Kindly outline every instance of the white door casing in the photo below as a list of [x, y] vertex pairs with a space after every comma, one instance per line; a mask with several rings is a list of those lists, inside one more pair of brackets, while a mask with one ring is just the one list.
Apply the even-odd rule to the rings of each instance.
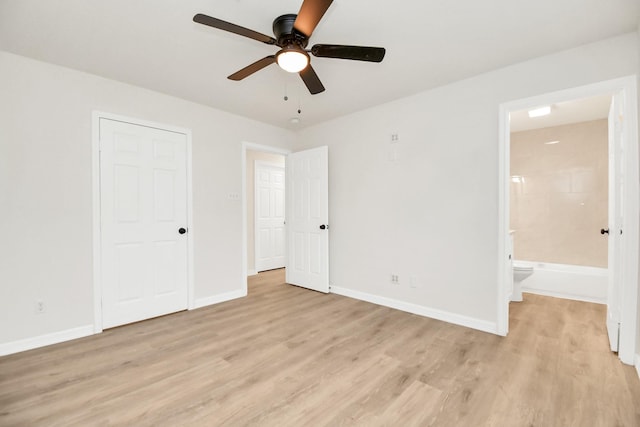
[[326, 293], [329, 293], [329, 259], [328, 246], [329, 242], [328, 205], [328, 147], [325, 146], [294, 153], [288, 155], [286, 176], [287, 182], [287, 231], [288, 243], [286, 277], [287, 283]]
[[606, 324], [611, 350], [618, 353], [619, 347], [619, 335], [621, 319], [621, 287], [624, 279], [623, 274], [624, 270], [623, 259], [620, 255], [624, 236], [623, 231], [624, 193], [624, 184], [623, 177], [625, 153], [622, 122], [623, 105], [621, 92], [613, 95], [608, 119], [609, 167], [608, 240], [608, 272], [607, 311]]
[[187, 229], [187, 138], [185, 134], [116, 120], [99, 118], [100, 155], [100, 237], [102, 304], [102, 327], [107, 328], [183, 310], [188, 307], [188, 233], [179, 234], [179, 228]]
[[285, 169], [281, 166], [271, 165], [264, 162], [255, 161], [255, 184], [254, 188], [255, 200], [255, 264], [257, 272], [285, 267], [286, 261], [285, 199]]

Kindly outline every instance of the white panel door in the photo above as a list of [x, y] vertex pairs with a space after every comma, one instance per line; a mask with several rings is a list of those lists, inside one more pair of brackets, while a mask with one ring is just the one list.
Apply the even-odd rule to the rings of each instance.
[[287, 213], [288, 259], [286, 271], [286, 282], [325, 293], [329, 293], [328, 218], [328, 148], [326, 146], [291, 154], [287, 157]]
[[608, 270], [607, 317], [606, 322], [611, 350], [617, 352], [619, 347], [619, 334], [621, 318], [621, 295], [623, 279], [623, 259], [622, 255], [623, 223], [622, 215], [624, 206], [623, 194], [624, 184], [623, 180], [624, 172], [624, 156], [622, 116], [623, 112], [622, 93], [613, 96], [608, 119], [609, 133], [609, 185], [608, 238]]
[[103, 327], [108, 328], [186, 309], [188, 305], [187, 223], [186, 135], [164, 130], [101, 118], [100, 125], [101, 268]]
[[255, 162], [255, 263], [257, 272], [285, 267], [286, 261], [285, 207], [285, 172], [284, 167], [268, 165], [260, 162]]

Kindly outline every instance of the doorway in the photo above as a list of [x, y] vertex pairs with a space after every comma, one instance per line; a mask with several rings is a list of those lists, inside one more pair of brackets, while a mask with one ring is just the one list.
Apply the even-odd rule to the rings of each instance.
[[511, 301], [522, 301], [522, 292], [603, 304], [607, 304], [608, 270], [608, 235], [600, 233], [608, 228], [609, 182], [609, 153], [608, 117], [612, 101], [611, 94], [547, 105], [542, 109], [516, 111], [510, 114], [510, 225], [512, 263], [517, 272]]
[[[609, 201], [609, 207], [615, 207], [615, 212], [608, 214], [612, 218], [623, 218], [627, 221], [614, 221], [616, 230], [612, 236], [620, 240], [615, 256], [621, 262], [609, 263], [609, 288], [607, 294], [607, 307], [608, 315], [617, 311], [619, 316], [619, 348], [618, 355], [624, 363], [633, 364], [635, 351], [637, 309], [638, 245], [638, 158], [636, 77], [628, 77], [506, 103], [500, 106], [499, 238], [498, 333], [505, 336], [508, 332], [509, 310], [512, 273], [511, 265], [513, 252], [510, 247], [510, 188], [513, 177], [510, 171], [510, 117], [518, 111], [535, 109], [568, 101], [593, 97], [612, 96], [621, 106], [625, 119], [620, 121], [622, 139], [621, 143], [624, 147], [624, 154], [618, 153], [620, 163], [610, 162], [610, 176], [619, 175], [626, 185], [619, 188], [625, 204], [619, 204]], [[624, 229], [624, 239], [618, 232]], [[609, 150], [609, 156], [613, 155], [615, 151]]]
[[243, 257], [244, 296], [248, 290], [246, 278], [256, 270], [249, 271], [249, 243], [248, 208], [250, 196], [247, 190], [247, 180], [248, 157], [251, 151], [285, 156], [286, 172], [285, 188], [286, 198], [285, 217], [286, 227], [286, 283], [329, 294], [329, 253], [328, 146], [322, 146], [293, 153], [286, 150], [244, 142], [242, 146], [242, 171]]
[[266, 270], [285, 268], [286, 262], [285, 201], [285, 155], [248, 150], [246, 166], [247, 222], [247, 249], [248, 275], [253, 275]]
[[[246, 142], [242, 143], [242, 190], [243, 234], [243, 260], [244, 294], [248, 293], [247, 277], [258, 275], [260, 266], [256, 262], [256, 199], [255, 195], [256, 177], [256, 163], [277, 168], [282, 168], [286, 172], [286, 160], [290, 150], [276, 148], [269, 146]], [[285, 259], [285, 263], [280, 267], [273, 268], [286, 268], [286, 238], [284, 243]], [[286, 184], [285, 186], [284, 196], [286, 200]]]

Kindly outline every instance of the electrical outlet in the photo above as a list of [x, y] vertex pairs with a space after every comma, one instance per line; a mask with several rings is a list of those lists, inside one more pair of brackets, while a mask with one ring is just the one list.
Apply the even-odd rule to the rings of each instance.
[[399, 284], [399, 276], [396, 274], [391, 274], [391, 283], [396, 285]]
[[238, 193], [228, 193], [227, 199], [228, 198], [230, 200], [236, 201], [240, 200], [240, 194]]
[[397, 143], [399, 141], [399, 137], [398, 133], [394, 133], [392, 134], [391, 135], [391, 143]]
[[40, 314], [44, 313], [46, 308], [44, 302], [45, 301], [39, 300], [37, 301], [36, 302], [35, 309], [36, 313]]

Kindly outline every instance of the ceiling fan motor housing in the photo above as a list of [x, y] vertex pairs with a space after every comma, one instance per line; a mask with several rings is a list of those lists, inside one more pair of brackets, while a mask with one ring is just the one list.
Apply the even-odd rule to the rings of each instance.
[[273, 32], [277, 40], [277, 46], [284, 47], [293, 44], [299, 45], [303, 50], [308, 45], [308, 38], [294, 29], [294, 25], [297, 15], [295, 14], [285, 14], [275, 19], [273, 23]]

